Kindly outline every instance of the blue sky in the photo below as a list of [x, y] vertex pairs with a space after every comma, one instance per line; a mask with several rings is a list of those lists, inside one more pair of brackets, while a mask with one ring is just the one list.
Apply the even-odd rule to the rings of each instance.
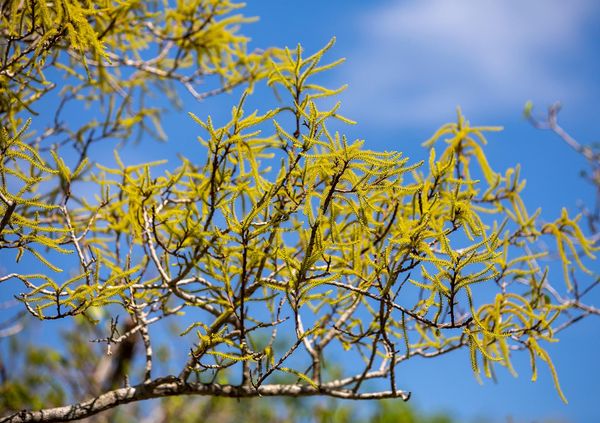
[[[328, 57], [333, 60], [344, 56], [348, 61], [325, 76], [330, 86], [350, 85], [342, 95], [342, 113], [359, 123], [344, 130], [352, 138], [365, 139], [367, 149], [404, 151], [414, 162], [427, 156], [420, 144], [441, 125], [455, 119], [455, 108], [460, 105], [472, 124], [503, 125], [505, 131], [489, 136], [488, 158], [497, 171], [521, 162], [523, 177], [529, 182], [523, 196], [530, 211], [542, 206], [544, 219], [555, 219], [563, 205], [576, 212], [578, 201], [593, 201], [593, 192], [578, 175], [586, 163], [552, 134], [536, 130], [523, 119], [522, 110], [526, 100], [533, 100], [539, 113], [556, 100], [562, 101], [561, 124], [582, 142], [599, 141], [600, 87], [600, 25], [600, 3], [592, 0], [514, 0], [340, 1], [291, 1], [259, 0], [249, 4], [243, 13], [260, 17], [261, 22], [243, 27], [242, 32], [252, 37], [251, 47], [295, 46], [299, 41], [309, 53], [321, 48], [334, 35], [338, 41]], [[600, 411], [596, 398], [600, 390], [600, 320], [591, 318], [581, 322], [562, 335], [560, 343], [548, 347], [558, 369], [562, 386], [571, 404], [563, 405], [554, 389], [548, 369], [542, 365], [538, 382], [530, 383], [528, 358], [524, 353], [514, 363], [520, 377], [515, 378], [500, 370], [498, 385], [487, 379], [481, 387], [472, 375], [467, 351], [459, 351], [431, 361], [414, 359], [398, 369], [399, 388], [413, 391], [412, 402], [422, 410], [451, 412], [460, 421], [475, 421], [479, 416], [505, 423], [510, 415], [516, 423], [545, 418], [575, 422], [600, 422]], [[184, 113], [167, 115], [165, 127], [170, 139], [167, 148], [138, 146], [130, 157], [134, 163], [161, 158], [182, 150], [188, 156], [202, 153], [194, 140], [199, 128]], [[239, 100], [236, 92], [198, 104], [187, 98], [184, 108], [202, 117], [227, 112]], [[93, 152], [98, 163], [111, 162], [111, 148]], [[272, 105], [272, 99], [265, 99], [265, 104]], [[260, 96], [252, 104], [261, 104]]]
[[[530, 211], [542, 206], [544, 219], [554, 219], [564, 205], [575, 212], [579, 201], [593, 201], [593, 190], [580, 180], [579, 171], [585, 168], [585, 162], [554, 135], [532, 128], [521, 116], [526, 100], [533, 100], [539, 114], [557, 99], [564, 105], [559, 121], [583, 143], [597, 142], [600, 99], [600, 28], [597, 24], [600, 13], [600, 3], [589, 0], [562, 1], [558, 0], [506, 1], [480, 0], [378, 1], [313, 1], [292, 2], [263, 0], [249, 3], [246, 13], [261, 17], [260, 23], [244, 28], [256, 47], [294, 45], [300, 42], [308, 52], [318, 49], [333, 36], [338, 40], [330, 58], [345, 57], [348, 61], [329, 75], [332, 85], [350, 84], [343, 96], [342, 112], [360, 123], [346, 132], [367, 140], [367, 148], [401, 150], [417, 161], [426, 155], [420, 144], [442, 124], [454, 119], [456, 106], [460, 105], [472, 124], [503, 125], [504, 131], [491, 137], [487, 155], [497, 170], [521, 163], [523, 176], [528, 182], [524, 197]], [[517, 360], [518, 379], [499, 371], [499, 384], [486, 380], [481, 387], [471, 375], [468, 354], [461, 350], [442, 359], [411, 361], [399, 370], [400, 387], [414, 391], [413, 401], [420, 409], [449, 411], [462, 421], [473, 420], [480, 416], [504, 423], [510, 415], [516, 423], [550, 418], [575, 422], [600, 422], [600, 411], [596, 398], [600, 388], [600, 364], [597, 359], [600, 334], [600, 320], [588, 319], [563, 333], [560, 342], [549, 347], [559, 371], [561, 383], [571, 404], [564, 406], [554, 391], [549, 372], [545, 368], [536, 383], [531, 383], [527, 356], [523, 355]]]

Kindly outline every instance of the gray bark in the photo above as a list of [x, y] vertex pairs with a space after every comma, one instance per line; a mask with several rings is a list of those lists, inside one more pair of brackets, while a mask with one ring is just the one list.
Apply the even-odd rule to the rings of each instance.
[[0, 419], [0, 423], [43, 422], [48, 423], [78, 420], [124, 404], [155, 398], [183, 395], [197, 395], [231, 397], [235, 398], [265, 396], [290, 396], [295, 397], [320, 395], [351, 399], [362, 400], [386, 398], [400, 398], [407, 401], [411, 394], [403, 391], [389, 391], [370, 393], [355, 393], [351, 391], [337, 388], [323, 387], [318, 388], [307, 385], [262, 385], [258, 387], [194, 383], [185, 383], [180, 379], [173, 376], [163, 378], [159, 378], [148, 383], [113, 390], [86, 401], [66, 406], [35, 411], [23, 410]]

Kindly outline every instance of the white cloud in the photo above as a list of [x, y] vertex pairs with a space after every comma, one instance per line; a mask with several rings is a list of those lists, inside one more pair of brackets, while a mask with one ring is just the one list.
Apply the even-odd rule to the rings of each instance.
[[354, 50], [349, 52], [345, 78], [350, 84], [345, 103], [348, 114], [362, 121], [396, 126], [422, 122], [436, 122], [453, 115], [455, 106], [460, 105], [472, 116], [492, 111], [518, 113], [528, 98], [547, 103], [557, 100], [575, 101], [583, 95], [586, 83], [579, 74], [582, 69], [568, 68], [570, 62], [585, 63], [595, 58], [596, 53], [585, 47], [587, 31], [597, 15], [598, 9], [592, 0], [427, 0], [388, 2], [373, 13], [358, 17], [359, 43]]

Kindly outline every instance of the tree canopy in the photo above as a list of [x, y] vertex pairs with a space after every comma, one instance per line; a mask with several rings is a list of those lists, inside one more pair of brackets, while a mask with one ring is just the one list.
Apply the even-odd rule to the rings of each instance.
[[[485, 156], [486, 134], [502, 128], [472, 125], [458, 109], [456, 122], [445, 124], [424, 143], [429, 159], [416, 163], [397, 151], [372, 151], [365, 140], [349, 140], [342, 131], [353, 121], [342, 115], [338, 95], [345, 87], [324, 87], [318, 76], [344, 61], [331, 58], [334, 39], [318, 51], [306, 54], [301, 47], [250, 51], [239, 26], [251, 20], [237, 13], [240, 5], [221, 0], [199, 0], [188, 2], [59, 0], [51, 3], [33, 0], [2, 3], [0, 85], [0, 225], [1, 283], [15, 291], [19, 307], [38, 320], [68, 319], [73, 325], [92, 325], [96, 334], [86, 352], [104, 355], [105, 367], [82, 398], [75, 393], [47, 397], [34, 408], [21, 410], [27, 390], [18, 380], [3, 383], [3, 422], [75, 420], [144, 399], [189, 395], [226, 397], [323, 396], [353, 399], [410, 398], [410, 390], [396, 374], [397, 367], [414, 357], [433, 357], [463, 349], [476, 377], [493, 377], [498, 364], [513, 373], [512, 357], [522, 351], [530, 356], [533, 381], [541, 361], [552, 374], [558, 394], [566, 401], [546, 346], [563, 329], [596, 309], [584, 299], [596, 284], [579, 282], [597, 248], [566, 209], [556, 218], [542, 221], [540, 211], [530, 212], [519, 196], [525, 187], [517, 166], [499, 172]], [[117, 167], [95, 162], [92, 150], [107, 140], [153, 142], [147, 138], [167, 138], [161, 125], [166, 107], [181, 109], [180, 94], [199, 100], [231, 90], [241, 93], [225, 124], [192, 113], [205, 155], [182, 157], [180, 166], [167, 168], [164, 162], [126, 164], [115, 149]], [[275, 106], [248, 111], [246, 105], [259, 84], [273, 88]], [[118, 370], [118, 359], [129, 341], [143, 345], [143, 357]], [[167, 359], [169, 372], [157, 364], [161, 344], [175, 345], [178, 353]], [[555, 251], [539, 241], [555, 246], [559, 269], [539, 261]], [[69, 115], [83, 103], [91, 106], [83, 121]], [[54, 104], [53, 113], [35, 111], [44, 100]], [[166, 336], [169, 322], [181, 328], [176, 336]], [[159, 93], [170, 102], [154, 100]]]

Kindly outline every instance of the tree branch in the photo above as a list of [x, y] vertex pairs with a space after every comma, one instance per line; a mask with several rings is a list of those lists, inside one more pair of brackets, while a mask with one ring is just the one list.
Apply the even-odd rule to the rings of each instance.
[[71, 405], [49, 409], [34, 411], [23, 410], [0, 419], [0, 423], [42, 422], [46, 423], [72, 421], [89, 417], [109, 409], [125, 404], [149, 399], [183, 395], [215, 396], [236, 398], [266, 396], [277, 396], [300, 397], [322, 395], [346, 399], [363, 400], [391, 398], [400, 398], [406, 401], [410, 398], [410, 393], [403, 391], [385, 391], [370, 393], [354, 393], [349, 390], [330, 388], [316, 388], [309, 385], [282, 385], [278, 384], [264, 385], [258, 387], [195, 383], [185, 383], [180, 379], [173, 376], [153, 380], [149, 383], [113, 390], [92, 399]]

